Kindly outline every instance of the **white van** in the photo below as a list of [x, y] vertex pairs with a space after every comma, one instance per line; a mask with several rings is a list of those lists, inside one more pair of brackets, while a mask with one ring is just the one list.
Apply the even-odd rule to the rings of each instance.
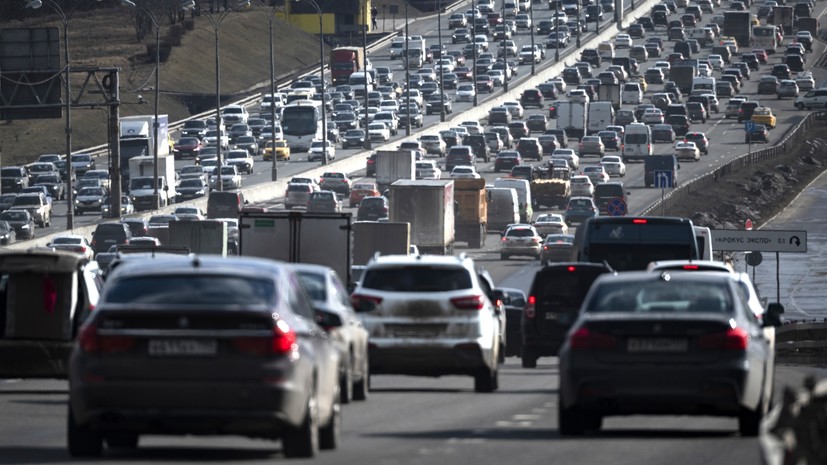
[[404, 56], [405, 46], [405, 37], [395, 37], [392, 41], [390, 49], [390, 58], [392, 59], [399, 58]]
[[602, 60], [607, 61], [605, 60], [611, 61], [615, 57], [615, 53], [614, 46], [611, 42], [605, 41], [598, 44], [597, 51]]
[[512, 17], [517, 14], [518, 6], [515, 0], [506, 0], [504, 6], [504, 13], [505, 17]]
[[531, 194], [529, 181], [525, 179], [509, 178], [497, 178], [494, 182], [494, 187], [513, 188], [517, 191], [519, 206], [520, 223], [529, 223], [533, 217], [533, 211]]
[[629, 83], [624, 83], [621, 94], [621, 102], [625, 104], [626, 103], [634, 104], [638, 105], [642, 103], [643, 97], [643, 91], [639, 82], [631, 82]]
[[626, 131], [624, 137], [622, 149], [622, 158], [624, 163], [631, 160], [645, 160], [646, 157], [653, 154], [651, 129], [648, 125], [641, 123], [631, 123], [626, 126]]
[[[706, 93], [716, 93], [716, 79], [713, 77], [695, 77], [692, 82], [691, 93], [692, 95], [702, 95]], [[703, 93], [699, 92], [696, 94], [696, 91], [704, 91]]]
[[488, 200], [487, 215], [487, 229], [490, 231], [503, 231], [508, 224], [520, 223], [519, 200], [516, 189], [510, 188], [487, 187]]
[[815, 108], [824, 108], [827, 104], [827, 88], [819, 88], [810, 91], [803, 95], [796, 98], [795, 103], [795, 107], [801, 110]]
[[374, 90], [374, 85], [373, 80], [370, 74], [363, 72], [355, 72], [351, 74], [349, 79], [348, 84], [356, 90], [361, 90], [364, 97], [365, 87], [365, 80], [367, 80], [367, 92], [370, 92]]
[[605, 129], [608, 126], [614, 124], [614, 120], [615, 114], [612, 102], [604, 101], [599, 101], [595, 102], [591, 102], [588, 107], [588, 121], [587, 134], [593, 134]]
[[713, 253], [712, 246], [711, 231], [709, 227], [694, 226], [694, 231], [696, 239], [698, 251], [699, 260], [713, 260]]

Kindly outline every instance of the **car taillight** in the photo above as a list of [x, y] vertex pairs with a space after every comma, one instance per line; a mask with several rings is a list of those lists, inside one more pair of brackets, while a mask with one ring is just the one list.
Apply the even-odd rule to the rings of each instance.
[[249, 353], [256, 355], [283, 355], [288, 354], [297, 350], [297, 335], [284, 320], [277, 320], [273, 326], [272, 331], [269, 335], [265, 336], [251, 337], [240, 337], [232, 340], [232, 344], [238, 351]]
[[685, 270], [697, 270], [700, 268], [696, 265], [684, 265], [683, 268]]
[[93, 323], [82, 327], [77, 337], [80, 350], [87, 353], [97, 353], [108, 354], [127, 351], [135, 345], [135, 339], [130, 336], [107, 335], [105, 336], [99, 334], [98, 329]]
[[750, 337], [746, 331], [740, 328], [731, 328], [723, 332], [703, 335], [699, 338], [698, 347], [704, 349], [742, 350], [746, 350]]
[[606, 349], [612, 349], [616, 344], [616, 338], [610, 335], [592, 331], [587, 328], [580, 328], [569, 336], [569, 345], [572, 350]]
[[536, 315], [536, 307], [535, 309], [536, 302], [536, 298], [534, 295], [530, 295], [527, 300], [527, 304], [524, 308], [524, 316], [528, 319], [533, 319]]
[[648, 220], [644, 218], [635, 218], [637, 219], [633, 219], [633, 224], [647, 224], [648, 222]]
[[462, 310], [479, 310], [483, 309], [485, 302], [485, 296], [479, 294], [470, 296], [456, 297], [449, 300], [455, 308]]

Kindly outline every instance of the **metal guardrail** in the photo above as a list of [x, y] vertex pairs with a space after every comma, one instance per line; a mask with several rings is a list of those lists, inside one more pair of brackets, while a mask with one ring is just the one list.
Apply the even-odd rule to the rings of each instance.
[[735, 171], [763, 161], [775, 159], [789, 150], [797, 143], [803, 141], [807, 132], [816, 125], [827, 125], [823, 121], [827, 120], [827, 109], [810, 113], [791, 130], [785, 136], [779, 144], [742, 155], [705, 174], [701, 175], [686, 182], [666, 195], [662, 201], [658, 200], [641, 212], [644, 216], [658, 213], [663, 210], [668, 210], [676, 204], [695, 193], [704, 191], [716, 183], [726, 181], [727, 175]]

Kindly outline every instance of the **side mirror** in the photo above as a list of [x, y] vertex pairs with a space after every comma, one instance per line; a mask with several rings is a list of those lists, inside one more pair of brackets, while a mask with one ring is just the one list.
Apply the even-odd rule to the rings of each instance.
[[784, 313], [785, 309], [783, 305], [777, 302], [769, 304], [765, 313], [763, 317], [763, 327], [774, 327], [781, 326], [782, 322], [781, 315]]
[[341, 327], [343, 324], [341, 317], [336, 313], [325, 310], [318, 309], [314, 309], [314, 319], [318, 325], [322, 327], [325, 331], [329, 331], [334, 328]]

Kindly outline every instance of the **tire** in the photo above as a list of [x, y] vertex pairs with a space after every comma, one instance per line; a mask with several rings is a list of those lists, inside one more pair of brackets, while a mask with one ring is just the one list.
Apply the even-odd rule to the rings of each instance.
[[740, 413], [738, 418], [739, 428], [739, 432], [741, 436], [750, 437], [754, 437], [758, 435], [760, 429], [760, 425], [763, 418], [764, 408], [763, 409], [764, 401], [762, 400], [755, 410], [745, 410]]
[[341, 418], [341, 403], [339, 400], [342, 395], [334, 395], [331, 415], [329, 421], [319, 429], [319, 448], [322, 450], [332, 450], [337, 448], [341, 440], [342, 419]]
[[282, 438], [282, 443], [284, 455], [289, 458], [307, 458], [314, 457], [319, 452], [319, 433], [317, 413], [317, 400], [311, 396], [306, 407], [305, 416], [301, 424], [296, 428], [292, 428], [285, 432]]
[[342, 368], [344, 372], [340, 373], [339, 382], [339, 399], [342, 404], [349, 404], [352, 399], [353, 376], [352, 365], [352, 354], [350, 360], [346, 367]]
[[558, 431], [561, 436], [578, 436], [583, 435], [586, 429], [585, 420], [584, 416], [576, 407], [564, 408], [562, 402], [559, 402], [558, 409]]
[[475, 392], [486, 393], [490, 393], [497, 389], [498, 385], [498, 369], [495, 367], [491, 369], [487, 368], [480, 369], [482, 370], [474, 376], [474, 388]]
[[133, 449], [137, 449], [139, 442], [139, 435], [134, 433], [117, 433], [106, 437], [106, 443], [108, 448]]
[[531, 349], [523, 345], [521, 352], [521, 364], [522, 368], [536, 368], [537, 364], [537, 356], [532, 349]]
[[74, 415], [70, 405], [67, 423], [67, 437], [69, 453], [74, 457], [97, 457], [101, 455], [103, 448], [103, 439], [101, 435], [93, 431], [87, 427], [78, 425], [75, 420]]
[[362, 374], [361, 378], [357, 381], [353, 383], [353, 400], [359, 401], [363, 401], [367, 400], [368, 396], [369, 389], [368, 382], [370, 376], [369, 363], [366, 355], [364, 362], [364, 365], [362, 370]]

